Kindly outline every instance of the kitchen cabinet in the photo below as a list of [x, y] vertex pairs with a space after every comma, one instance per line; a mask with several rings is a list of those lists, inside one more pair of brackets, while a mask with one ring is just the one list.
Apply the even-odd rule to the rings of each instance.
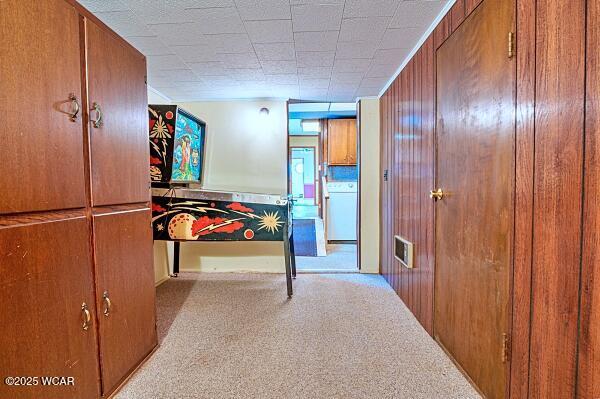
[[328, 165], [356, 165], [357, 161], [357, 134], [356, 119], [329, 119], [328, 123], [327, 139]]

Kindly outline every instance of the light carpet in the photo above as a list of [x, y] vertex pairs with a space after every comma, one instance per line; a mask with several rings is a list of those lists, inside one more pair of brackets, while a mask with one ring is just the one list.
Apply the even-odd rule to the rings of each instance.
[[158, 327], [160, 347], [117, 395], [117, 399], [252, 398], [259, 399], [384, 398], [480, 398], [445, 354], [422, 328], [381, 276], [353, 274], [328, 274], [299, 275], [294, 286], [295, 294], [291, 300], [287, 300], [284, 276], [274, 274], [204, 274], [182, 273], [179, 278], [171, 279], [157, 288]]

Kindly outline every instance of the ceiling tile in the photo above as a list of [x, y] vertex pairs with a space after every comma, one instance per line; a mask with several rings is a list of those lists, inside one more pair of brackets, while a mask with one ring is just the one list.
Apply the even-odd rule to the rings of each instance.
[[366, 77], [372, 78], [376, 78], [383, 77], [388, 78], [392, 76], [399, 67], [400, 62], [393, 64], [375, 64], [371, 66], [366, 75]]
[[390, 73], [389, 77], [365, 77], [362, 81], [360, 85], [360, 88], [369, 88], [374, 87], [379, 89], [383, 87], [392, 76]]
[[298, 74], [305, 77], [318, 78], [330, 78], [332, 70], [332, 67], [302, 67], [298, 69]]
[[359, 72], [342, 72], [340, 73], [332, 73], [331, 80], [332, 85], [340, 83], [347, 83], [360, 82], [364, 74]]
[[260, 60], [274, 61], [283, 60], [296, 60], [296, 55], [293, 42], [289, 43], [256, 43], [254, 46], [257, 55]]
[[336, 59], [334, 64], [333, 73], [344, 72], [359, 72], [364, 73], [369, 68], [371, 61], [370, 59]]
[[436, 16], [440, 13], [446, 2], [445, 0], [433, 0], [429, 1], [402, 1], [399, 5], [394, 16], [391, 21], [389, 28], [416, 27], [423, 27], [428, 26], [432, 23]]
[[393, 16], [398, 6], [398, 4], [403, 1], [393, 0], [346, 0], [344, 8], [344, 18], [379, 16]]
[[235, 0], [238, 11], [243, 21], [254, 20], [264, 20], [291, 19], [289, 0]]
[[341, 23], [343, 8], [343, 4], [313, 4], [311, 5], [302, 5], [292, 6], [292, 19], [294, 32], [311, 31], [316, 31], [339, 30]]
[[397, 29], [387, 29], [381, 42], [379, 46], [380, 49], [401, 48], [411, 48], [415, 46], [418, 40], [424, 32], [424, 28], [399, 28]]
[[80, 4], [84, 6], [88, 10], [94, 13], [98, 12], [115, 11], [126, 11], [130, 9], [120, 0], [79, 0]]
[[194, 21], [194, 33], [207, 34], [234, 33], [241, 33], [245, 32], [244, 26], [240, 18], [236, 8], [231, 7], [227, 8], [185, 9], [186, 14]]
[[411, 49], [407, 48], [393, 48], [391, 49], [385, 49], [377, 50], [374, 56], [373, 60], [374, 64], [392, 64], [399, 65], [409, 53]]
[[219, 61], [220, 62], [209, 62], [189, 63], [187, 64], [196, 74], [201, 76], [204, 75], [222, 75], [224, 72], [224, 67], [223, 63]]
[[153, 36], [148, 26], [140, 20], [130, 11], [115, 11], [113, 12], [100, 12], [94, 13], [101, 21], [105, 23], [121, 36]]
[[297, 73], [296, 61], [262, 61], [261, 63], [263, 70], [265, 74], [286, 74]]
[[254, 51], [252, 44], [247, 34], [245, 32], [240, 34], [227, 34], [205, 35], [196, 38], [198, 41], [212, 48], [218, 53], [242, 53]]
[[363, 88], [359, 88], [355, 94], [358, 97], [377, 97], [382, 86], [381, 88], [371, 88], [367, 87]]
[[339, 41], [378, 41], [383, 35], [386, 29], [390, 19], [390, 17], [370, 17], [364, 18], [343, 19], [339, 39]]
[[270, 43], [293, 42], [292, 25], [291, 20], [273, 20], [269, 21], [246, 21], [245, 23], [246, 29], [250, 38], [253, 43]]
[[146, 56], [147, 60], [148, 68], [153, 70], [176, 69], [184, 69], [185, 65], [181, 59], [175, 54], [167, 55]]
[[174, 82], [189, 81], [202, 81], [191, 69], [166, 69], [162, 71], [168, 76], [168, 78]]
[[327, 88], [321, 89], [304, 88], [300, 87], [299, 93], [300, 97], [301, 98], [305, 100], [314, 100], [323, 101], [327, 96], [328, 91]]
[[268, 83], [276, 84], [281, 85], [298, 85], [298, 75], [294, 73], [295, 74], [279, 74], [265, 75], [266, 81]]
[[321, 52], [323, 51], [312, 51], [306, 52], [302, 51], [297, 53], [297, 63], [299, 67], [324, 66], [333, 66], [334, 62], [335, 52], [331, 51]]
[[180, 59], [187, 63], [192, 62], [204, 62], [219, 61], [220, 59], [217, 54], [215, 50], [209, 46], [205, 45], [174, 45], [169, 47], [178, 55]]
[[257, 58], [255, 53], [222, 53], [224, 54], [219, 54], [220, 60], [226, 68], [260, 68], [260, 64]]
[[328, 89], [330, 80], [329, 78], [313, 78], [300, 75], [299, 80], [300, 88]]
[[364, 58], [372, 58], [377, 48], [376, 44], [372, 42], [368, 41], [356, 41], [352, 42], [341, 42], [337, 43], [337, 49], [335, 57], [337, 59]]
[[316, 5], [325, 3], [328, 4], [344, 4], [345, 0], [290, 0], [290, 4], [292, 5], [311, 4]]
[[336, 49], [339, 31], [325, 31], [323, 32], [294, 32], [294, 38], [296, 51], [333, 51]]
[[244, 69], [229, 69], [228, 72], [231, 76], [237, 80], [246, 81], [265, 81], [265, 76], [262, 70], [262, 68], [256, 69], [242, 68]]
[[159, 55], [172, 54], [174, 51], [166, 46], [161, 42], [157, 36], [129, 36], [125, 38], [128, 42], [145, 55]]

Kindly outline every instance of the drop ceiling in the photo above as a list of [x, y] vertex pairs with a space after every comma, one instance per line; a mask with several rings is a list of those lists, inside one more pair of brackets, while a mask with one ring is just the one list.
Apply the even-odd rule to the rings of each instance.
[[258, 98], [291, 98], [305, 100], [339, 102], [354, 101], [357, 97], [377, 96], [450, 0], [79, 0], [82, 4], [147, 56], [149, 86], [174, 101], [189, 101]]

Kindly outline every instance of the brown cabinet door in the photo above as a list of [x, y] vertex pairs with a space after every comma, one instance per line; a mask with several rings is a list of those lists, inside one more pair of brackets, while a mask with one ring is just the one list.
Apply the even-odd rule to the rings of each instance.
[[437, 184], [445, 194], [436, 204], [436, 246], [434, 335], [466, 372], [487, 398], [496, 399], [505, 398], [509, 363], [505, 355], [505, 337], [509, 338], [510, 277], [514, 226], [514, 209], [513, 204], [515, 160], [515, 63], [507, 55], [507, 36], [514, 28], [515, 0], [485, 0], [437, 51]]
[[356, 144], [357, 142], [356, 119], [333, 119], [328, 121], [328, 139], [328, 161], [329, 165], [347, 165], [356, 164]]
[[94, 22], [86, 20], [87, 42], [87, 57], [90, 125], [92, 198], [93, 206], [135, 203], [149, 201], [149, 156], [147, 102], [147, 90], [145, 82], [146, 66], [144, 57], [110, 32], [97, 26]]
[[0, 195], [0, 214], [85, 207], [83, 139], [81, 112], [74, 119], [69, 116], [76, 108], [75, 101], [81, 106], [80, 37], [78, 13], [64, 0], [2, 0], [0, 4], [0, 25], [2, 29], [0, 40], [0, 112], [2, 123], [0, 137], [2, 144], [0, 151], [0, 186], [9, 191], [10, 195]]
[[[23, 225], [2, 226], [0, 219], [0, 273], [3, 282], [0, 286], [0, 325], [2, 329], [0, 336], [0, 377], [0, 398], [77, 398], [86, 399], [98, 397], [100, 393], [96, 331], [94, 316], [95, 308], [88, 223], [83, 215], [71, 219], [39, 222]], [[73, 377], [74, 385], [58, 386], [44, 386], [39, 378], [34, 386], [10, 386], [5, 383], [4, 378], [18, 376], [56, 376]], [[90, 313], [90, 325], [85, 331], [83, 327], [85, 314], [81, 306], [85, 303]]]
[[102, 214], [94, 216], [94, 235], [96, 262], [96, 282], [98, 315], [100, 326], [100, 349], [104, 396], [113, 391], [118, 385], [145, 357], [157, 344], [155, 317], [155, 297], [151, 221], [150, 210], [146, 208], [133, 211]]

